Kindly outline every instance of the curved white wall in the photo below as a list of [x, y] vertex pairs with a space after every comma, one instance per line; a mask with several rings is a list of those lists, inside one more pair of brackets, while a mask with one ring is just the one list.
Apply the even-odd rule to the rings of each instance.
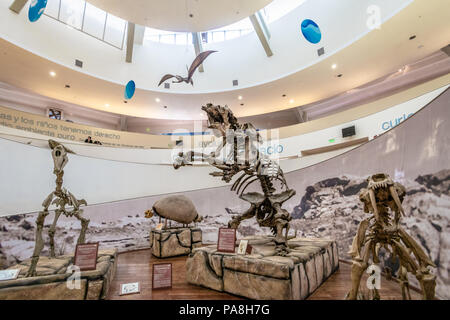
[[[171, 166], [171, 150], [144, 150], [98, 147], [88, 145], [68, 143], [68, 146], [80, 155], [69, 155], [69, 162], [65, 169], [64, 186], [78, 197], [87, 199], [90, 205], [162, 194], [217, 187], [225, 185], [220, 179], [209, 175], [215, 169], [209, 166], [184, 167], [177, 171]], [[0, 186], [0, 216], [21, 213], [35, 212], [41, 209], [41, 203], [54, 188], [55, 177], [52, 173], [53, 165], [49, 149], [27, 145], [26, 141], [42, 146], [47, 145], [46, 138], [30, 133], [22, 133], [27, 137], [19, 139], [24, 143], [9, 140], [18, 130], [0, 126], [0, 175], [2, 182]], [[270, 142], [267, 144], [281, 144], [284, 152], [278, 155], [284, 157], [299, 154], [301, 150], [328, 145], [328, 138], [340, 136], [340, 129], [350, 124], [356, 124], [358, 134], [352, 139], [365, 136], [372, 137], [383, 132], [383, 123], [417, 111], [436, 97], [446, 89], [449, 85], [381, 112], [352, 122], [295, 137]], [[309, 166], [337, 155], [351, 149], [347, 148], [336, 151], [313, 156], [281, 161], [283, 171], [288, 172]]]
[[[239, 89], [256, 85], [275, 80], [297, 72], [327, 57], [357, 40], [372, 30], [367, 27], [368, 14], [366, 9], [373, 4], [380, 8], [382, 22], [387, 20], [413, 1], [411, 0], [313, 0], [304, 3], [281, 19], [270, 24], [271, 40], [271, 47], [275, 54], [270, 59], [266, 56], [255, 33], [225, 42], [205, 45], [205, 49], [212, 49], [220, 51], [209, 57], [205, 64], [206, 72], [196, 74], [194, 88], [187, 85], [173, 86], [169, 92], [187, 94], [221, 92], [235, 89], [230, 82], [234, 79], [239, 79]], [[125, 63], [125, 52], [111, 46], [46, 16], [42, 16], [36, 23], [28, 23], [26, 9], [18, 16], [8, 9], [10, 0], [0, 0], [0, 34], [2, 38], [38, 55], [68, 67], [74, 69], [74, 59], [84, 60], [83, 69], [76, 70], [122, 85], [131, 79], [135, 80], [138, 88], [156, 91], [165, 91], [156, 87], [162, 75], [168, 72], [182, 74], [186, 73], [186, 65], [190, 64], [194, 56], [193, 46], [180, 46], [156, 43], [150, 46], [135, 46], [133, 64]], [[300, 25], [304, 18], [311, 18], [319, 24], [323, 37], [319, 44], [314, 45], [306, 41], [301, 34]], [[317, 50], [325, 46], [326, 54], [320, 58], [317, 57]]]

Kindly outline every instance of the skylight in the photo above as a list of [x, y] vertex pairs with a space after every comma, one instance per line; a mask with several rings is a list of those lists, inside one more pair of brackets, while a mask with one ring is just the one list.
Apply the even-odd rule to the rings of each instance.
[[[203, 32], [201, 32], [203, 43], [215, 43], [233, 39], [250, 33], [254, 31], [249, 18], [248, 17], [232, 24], [219, 28]], [[146, 27], [144, 38], [144, 42], [149, 41], [164, 43], [168, 44], [185, 45], [192, 44], [192, 37], [191, 33], [183, 32], [177, 32], [167, 31]], [[268, 24], [269, 24], [279, 19], [299, 6], [307, 0], [275, 0], [261, 10]]]

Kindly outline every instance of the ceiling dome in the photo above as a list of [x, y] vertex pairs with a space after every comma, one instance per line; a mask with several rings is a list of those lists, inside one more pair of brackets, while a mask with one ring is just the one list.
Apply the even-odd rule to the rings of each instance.
[[254, 0], [250, 1], [244, 0], [154, 0], [86, 0], [95, 6], [123, 19], [141, 25], [163, 30], [179, 32], [200, 32], [222, 27], [233, 23], [245, 18], [268, 5], [273, 0]]

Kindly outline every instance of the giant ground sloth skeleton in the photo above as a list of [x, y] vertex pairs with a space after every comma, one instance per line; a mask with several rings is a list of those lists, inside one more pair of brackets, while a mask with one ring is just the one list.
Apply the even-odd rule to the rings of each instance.
[[[235, 215], [229, 222], [228, 227], [237, 228], [242, 220], [255, 217], [260, 226], [271, 228], [279, 255], [285, 255], [288, 251], [286, 243], [289, 229], [289, 222], [292, 218], [288, 212], [280, 206], [294, 195], [295, 191], [288, 188], [283, 172], [277, 163], [259, 152], [258, 145], [262, 138], [251, 123], [239, 124], [232, 112], [227, 106], [216, 106], [209, 104], [201, 108], [207, 113], [209, 127], [218, 138], [222, 138], [222, 142], [213, 153], [207, 154], [191, 151], [184, 154], [179, 153], [174, 162], [175, 169], [187, 165], [191, 165], [195, 160], [207, 162], [222, 171], [210, 173], [211, 175], [220, 177], [228, 183], [236, 174], [241, 173], [232, 186], [231, 190], [236, 191], [241, 199], [250, 203], [250, 208], [242, 214]], [[263, 193], [253, 192], [244, 193], [247, 188], [255, 182], [259, 182]], [[281, 183], [282, 192], [278, 194], [274, 184], [277, 181]]]
[[[359, 286], [363, 272], [368, 268], [368, 263], [371, 256], [374, 264], [379, 263], [379, 248], [384, 247], [393, 257], [398, 256], [400, 262], [399, 277], [402, 289], [403, 299], [411, 299], [407, 277], [407, 272], [411, 272], [419, 281], [423, 295], [423, 299], [434, 299], [436, 282], [435, 277], [429, 270], [429, 266], [436, 267], [435, 265], [413, 238], [406, 233], [399, 225], [400, 217], [405, 214], [401, 204], [406, 193], [404, 186], [392, 180], [388, 174], [374, 174], [368, 178], [368, 187], [361, 190], [359, 196], [364, 205], [364, 212], [374, 214], [370, 218], [363, 220], [358, 227], [357, 233], [353, 240], [350, 253], [353, 261], [351, 277], [352, 281], [352, 288], [347, 297], [349, 299], [357, 299]], [[374, 288], [374, 299], [379, 299], [379, 292]]]

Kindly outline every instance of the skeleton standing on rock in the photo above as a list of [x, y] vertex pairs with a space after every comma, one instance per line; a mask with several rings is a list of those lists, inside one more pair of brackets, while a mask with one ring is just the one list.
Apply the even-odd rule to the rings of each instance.
[[[215, 106], [210, 104], [201, 108], [208, 114], [209, 129], [213, 129], [215, 136], [223, 139], [215, 151], [208, 154], [192, 151], [185, 153], [180, 152], [174, 161], [175, 169], [187, 165], [191, 165], [195, 160], [207, 162], [221, 171], [210, 173], [214, 176], [220, 176], [225, 182], [229, 183], [236, 174], [241, 173], [232, 186], [231, 190], [236, 191], [241, 199], [250, 203], [250, 208], [243, 213], [235, 216], [229, 221], [228, 226], [232, 228], [237, 228], [242, 220], [255, 217], [260, 226], [270, 228], [275, 236], [274, 240], [278, 255], [286, 255], [289, 251], [287, 247], [287, 238], [291, 217], [288, 211], [281, 207], [283, 203], [295, 195], [295, 191], [288, 188], [283, 172], [277, 163], [273, 160], [259, 152], [258, 146], [263, 139], [251, 123], [240, 124], [227, 106]], [[263, 193], [253, 192], [243, 193], [256, 180], [260, 183]], [[281, 184], [282, 191], [278, 194], [274, 184], [278, 180]]]
[[[44, 243], [42, 233], [46, 216], [49, 214], [48, 207], [53, 204], [56, 205], [54, 221], [50, 227], [48, 232], [50, 240], [50, 256], [55, 257], [54, 235], [55, 235], [57, 221], [62, 214], [68, 217], [74, 217], [81, 221], [81, 231], [77, 243], [81, 244], [85, 242], [85, 234], [90, 221], [82, 216], [83, 210], [79, 208], [82, 204], [87, 205], [85, 199], [77, 200], [74, 195], [62, 187], [64, 171], [63, 170], [68, 161], [67, 153], [75, 153], [54, 140], [49, 140], [49, 145], [52, 150], [52, 155], [54, 164], [54, 168], [53, 172], [56, 176], [56, 186], [55, 191], [51, 192], [42, 204], [43, 210], [39, 212], [36, 222], [37, 227], [35, 245], [31, 264], [26, 276], [29, 277], [36, 276], [36, 268], [41, 252], [44, 247]], [[66, 206], [71, 206], [72, 210], [66, 209]]]

